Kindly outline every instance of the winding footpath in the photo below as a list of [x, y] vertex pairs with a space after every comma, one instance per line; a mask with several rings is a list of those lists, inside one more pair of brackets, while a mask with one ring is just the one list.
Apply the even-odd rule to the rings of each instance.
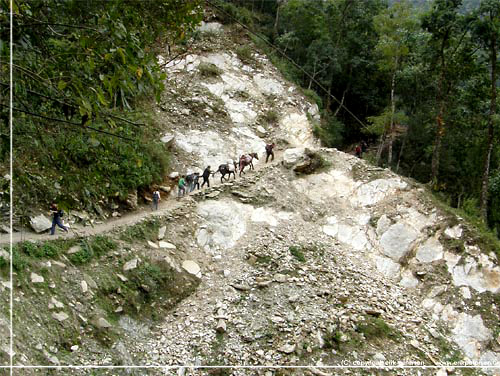
[[[108, 232], [120, 227], [133, 225], [148, 217], [158, 216], [162, 216], [178, 208], [183, 205], [183, 199], [174, 198], [170, 192], [159, 204], [158, 210], [152, 211], [149, 205], [141, 206], [137, 211], [128, 212], [120, 217], [108, 219], [90, 226], [84, 226], [74, 225], [70, 229], [68, 233], [63, 233], [61, 229], [57, 228], [54, 237], [48, 233], [37, 234], [36, 232], [22, 230], [18, 232], [14, 232], [12, 236], [12, 244], [25, 241], [44, 241], [54, 239], [68, 239], [78, 237], [83, 237], [92, 236]], [[10, 234], [0, 234], [0, 247], [11, 243]], [[220, 185], [220, 175], [218, 174], [211, 178], [213, 187]], [[273, 165], [279, 162], [282, 152], [276, 151], [274, 161], [266, 165]], [[263, 168], [266, 164], [260, 161], [254, 165], [256, 170]], [[236, 179], [245, 179], [245, 174], [241, 177]]]

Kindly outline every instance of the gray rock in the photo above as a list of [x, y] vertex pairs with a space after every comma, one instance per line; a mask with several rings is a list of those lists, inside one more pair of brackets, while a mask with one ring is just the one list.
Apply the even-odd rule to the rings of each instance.
[[167, 147], [172, 145], [175, 139], [174, 135], [172, 134], [165, 134], [161, 139], [161, 140]]
[[137, 191], [133, 191], [128, 194], [126, 199], [125, 202], [129, 209], [134, 210], [136, 210], [138, 207], [138, 195]]
[[51, 228], [52, 224], [52, 221], [42, 214], [39, 215], [35, 217], [30, 217], [30, 224], [33, 229], [36, 233], [40, 233], [45, 231]]
[[227, 329], [225, 320], [221, 319], [219, 319], [216, 327], [216, 331], [220, 333], [222, 333], [226, 332]]
[[129, 261], [124, 264], [123, 269], [125, 271], [133, 270], [133, 269], [137, 268], [137, 265], [139, 260], [136, 258], [133, 259]]
[[159, 243], [159, 247], [162, 249], [166, 249], [175, 250], [177, 248], [174, 244], [164, 241], [160, 241]]
[[251, 290], [251, 288], [250, 286], [245, 284], [240, 284], [234, 283], [230, 285], [237, 290], [242, 291], [247, 291]]
[[147, 242], [150, 247], [156, 249], [158, 249], [159, 248], [157, 244], [149, 240]]
[[90, 275], [89, 275], [85, 273], [83, 275], [85, 281], [91, 289], [97, 290], [96, 289], [98, 288], [97, 284]]
[[129, 281], [127, 280], [129, 279], [121, 274], [118, 273], [116, 274], [119, 279], [123, 282]]
[[64, 321], [70, 317], [65, 313], [66, 312], [61, 311], [56, 313], [57, 312], [52, 313], [52, 317], [58, 321], [60, 322]]
[[380, 243], [382, 247], [382, 253], [397, 262], [399, 262], [410, 250], [413, 243], [417, 239], [418, 233], [414, 229], [402, 223], [396, 223], [390, 227], [382, 236], [380, 240]]
[[468, 358], [473, 359], [478, 359], [480, 356], [480, 351], [484, 346], [492, 337], [492, 332], [488, 328], [484, 326], [481, 315], [471, 316], [463, 312], [459, 314], [455, 327], [452, 330], [453, 336], [453, 340], [457, 343]]
[[385, 214], [381, 216], [377, 222], [377, 226], [376, 231], [377, 235], [381, 236], [383, 233], [387, 231], [391, 224], [391, 221]]
[[302, 147], [303, 148], [296, 148], [286, 149], [283, 154], [283, 163], [285, 167], [290, 168], [300, 161], [306, 159], [306, 153], [305, 155], [306, 148]]
[[169, 178], [174, 179], [179, 177], [180, 176], [179, 172], [172, 172], [169, 174]]
[[429, 263], [443, 258], [443, 247], [437, 238], [431, 237], [424, 242], [426, 243], [421, 244], [417, 249], [416, 255], [416, 259], [420, 262], [425, 263]]
[[461, 237], [462, 235], [462, 228], [460, 224], [450, 228], [447, 228], [444, 233], [449, 237], [455, 239], [457, 239]]
[[157, 240], [162, 240], [164, 238], [166, 231], [166, 226], [161, 226], [163, 227], [160, 227], [158, 234]]
[[99, 328], [104, 329], [106, 329], [112, 327], [112, 325], [104, 318], [102, 317], [100, 317], [95, 320], [94, 321], [94, 325]]
[[287, 281], [287, 276], [283, 274], [278, 273], [274, 275], [274, 280], [279, 283], [283, 283]]
[[294, 352], [296, 348], [296, 345], [294, 344], [286, 344], [282, 346], [277, 350], [286, 354], [290, 354]]
[[51, 299], [49, 305], [48, 304], [49, 309], [52, 309], [56, 308], [60, 309], [64, 308], [64, 304], [56, 299], [55, 297], [51, 297]]
[[81, 288], [83, 293], [86, 293], [88, 290], [88, 286], [86, 281], [84, 280], [82, 280], [80, 284], [81, 284]]
[[81, 248], [79, 245], [75, 245], [68, 249], [67, 254], [73, 254], [79, 252]]
[[33, 283], [43, 283], [44, 281], [44, 280], [43, 276], [41, 276], [33, 272], [32, 272], [30, 276], [32, 284]]
[[200, 268], [198, 264], [192, 260], [185, 260], [182, 264], [182, 268], [188, 272], [189, 273], [196, 276], [196, 277], [201, 278], [201, 272]]

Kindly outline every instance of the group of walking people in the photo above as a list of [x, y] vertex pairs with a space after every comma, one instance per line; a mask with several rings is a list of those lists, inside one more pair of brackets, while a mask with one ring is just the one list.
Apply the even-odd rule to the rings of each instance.
[[[210, 187], [210, 176], [212, 176], [219, 172], [221, 173], [221, 183], [227, 174], [229, 174], [228, 180], [231, 174], [236, 175], [236, 171], [239, 166], [239, 172], [240, 176], [246, 166], [250, 166], [250, 169], [253, 169], [253, 158], [258, 159], [257, 153], [248, 153], [250, 154], [240, 156], [239, 162], [228, 163], [220, 165], [217, 171], [211, 171], [211, 166], [207, 166], [201, 175], [198, 171], [187, 175], [181, 176], [178, 182], [178, 197], [181, 197], [191, 192], [196, 188], [199, 189], [205, 186]], [[68, 232], [69, 230], [67, 226], [63, 224], [62, 218], [64, 214], [63, 210], [59, 209], [57, 204], [53, 202], [50, 207], [50, 213], [52, 217], [52, 224], [50, 234], [54, 236], [55, 232], [56, 226], [60, 227], [63, 231]], [[162, 199], [159, 191], [155, 190], [152, 195], [152, 210], [158, 210], [159, 201]], [[266, 159], [266, 164], [270, 157], [273, 162], [275, 143], [265, 145]], [[200, 186], [200, 178], [204, 179], [203, 180]]]

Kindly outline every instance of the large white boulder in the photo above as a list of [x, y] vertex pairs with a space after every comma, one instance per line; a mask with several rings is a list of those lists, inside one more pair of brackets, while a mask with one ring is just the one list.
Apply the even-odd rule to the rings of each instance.
[[429, 263], [443, 258], [443, 247], [439, 241], [436, 237], [431, 237], [418, 247], [416, 254], [416, 259], [420, 262], [425, 263]]
[[417, 239], [418, 233], [413, 228], [403, 223], [396, 223], [389, 227], [389, 228], [382, 236], [380, 240], [381, 250], [384, 255], [398, 262], [409, 252], [413, 243]]
[[307, 150], [303, 147], [298, 147], [300, 148], [294, 148], [286, 149], [283, 154], [283, 163], [285, 167], [289, 168], [296, 164], [298, 162], [306, 158], [305, 150]]
[[409, 186], [399, 178], [393, 178], [389, 179], [380, 179], [374, 180], [362, 185], [358, 188], [354, 197], [353, 196], [352, 204], [360, 206], [371, 206], [377, 203], [382, 200], [390, 194], [394, 194], [398, 190], [405, 189]]
[[202, 220], [196, 234], [197, 244], [207, 250], [214, 250], [218, 248], [232, 248], [241, 237], [245, 234], [247, 227], [247, 216], [252, 213], [251, 206], [238, 203], [231, 200], [210, 201], [201, 202], [198, 207], [198, 213]]
[[488, 328], [484, 326], [481, 315], [471, 316], [465, 313], [459, 313], [455, 326], [452, 330], [453, 335], [453, 339], [459, 346], [469, 359], [479, 359], [481, 355], [481, 351], [492, 337], [492, 332]]
[[36, 233], [40, 233], [45, 231], [51, 228], [52, 224], [52, 221], [42, 214], [39, 215], [35, 217], [30, 217], [30, 224], [33, 229]]

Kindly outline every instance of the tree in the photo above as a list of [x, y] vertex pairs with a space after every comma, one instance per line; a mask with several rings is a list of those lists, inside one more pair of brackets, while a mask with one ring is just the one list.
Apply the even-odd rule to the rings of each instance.
[[432, 35], [429, 42], [428, 59], [430, 65], [437, 74], [437, 82], [435, 98], [437, 108], [435, 117], [436, 127], [432, 153], [431, 182], [436, 185], [439, 172], [440, 153], [442, 145], [442, 141], [445, 131], [445, 112], [449, 96], [453, 90], [461, 73], [465, 73], [463, 63], [460, 59], [468, 54], [466, 43], [468, 32], [468, 23], [465, 17], [459, 14], [458, 10], [462, 0], [436, 0], [432, 9], [423, 19], [423, 27]]
[[394, 117], [396, 110], [396, 102], [395, 98], [396, 84], [396, 79], [399, 72], [404, 68], [405, 58], [409, 53], [409, 45], [410, 35], [416, 32], [419, 25], [415, 16], [415, 12], [407, 1], [401, 1], [388, 8], [374, 17], [374, 21], [375, 29], [379, 35], [379, 40], [376, 46], [376, 51], [380, 57], [379, 64], [380, 70], [387, 72], [390, 77], [390, 116], [387, 128], [384, 128], [381, 139], [380, 145], [377, 152], [377, 163], [379, 162], [386, 137], [388, 138], [388, 166], [391, 167], [392, 163], [394, 132]]
[[486, 140], [486, 152], [484, 157], [482, 181], [481, 183], [480, 212], [484, 221], [487, 221], [488, 195], [488, 186], [491, 157], [495, 138], [495, 126], [498, 121], [497, 115], [497, 73], [498, 45], [500, 37], [500, 2], [493, 0], [484, 0], [481, 4], [474, 32], [476, 38], [489, 55], [490, 75], [490, 101], [487, 125], [488, 132]]

